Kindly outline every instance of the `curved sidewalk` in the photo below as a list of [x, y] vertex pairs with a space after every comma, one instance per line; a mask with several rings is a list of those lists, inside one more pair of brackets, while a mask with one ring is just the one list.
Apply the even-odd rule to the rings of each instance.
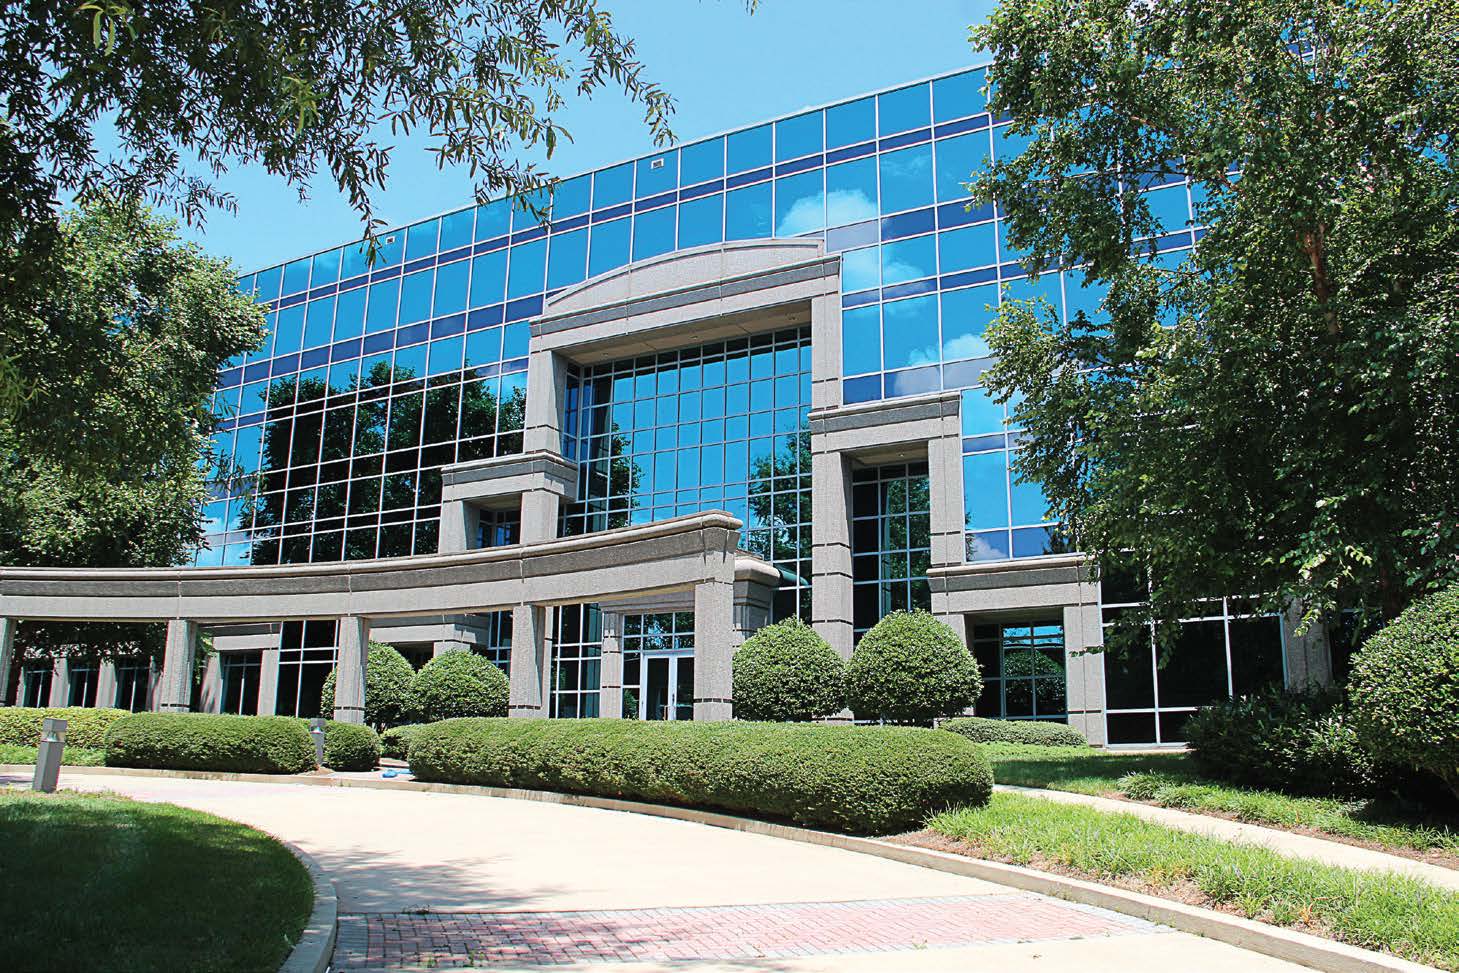
[[1249, 823], [1131, 801], [1125, 801], [1057, 790], [995, 784], [995, 789], [1067, 804], [1080, 805], [1110, 812], [1130, 814], [1151, 822], [1175, 829], [1220, 839], [1264, 846], [1285, 856], [1308, 859], [1335, 866], [1367, 871], [1400, 873], [1446, 889], [1459, 891], [1459, 871], [1356, 845]]
[[1159, 965], [1207, 971], [1296, 971], [1299, 967], [1109, 911], [853, 852], [675, 820], [584, 807], [416, 791], [63, 773], [62, 786], [183, 804], [255, 825], [304, 847], [331, 874], [339, 893], [341, 918], [335, 970], [596, 968], [605, 964], [622, 971], [946, 971], [989, 968], [1012, 971], [1080, 968], [1083, 973], [1120, 973]]

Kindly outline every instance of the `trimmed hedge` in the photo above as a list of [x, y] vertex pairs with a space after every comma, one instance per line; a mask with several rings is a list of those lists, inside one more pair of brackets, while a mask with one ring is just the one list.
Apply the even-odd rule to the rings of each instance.
[[762, 627], [739, 648], [733, 658], [733, 695], [735, 716], [740, 719], [771, 721], [809, 721], [834, 714], [845, 706], [845, 661], [809, 626], [793, 616], [783, 621]]
[[188, 713], [141, 713], [128, 715], [112, 723], [105, 736], [107, 766], [250, 773], [293, 774], [314, 770], [314, 747], [305, 721], [285, 716], [243, 716]]
[[961, 717], [948, 720], [938, 725], [942, 729], [956, 733], [976, 743], [1010, 743], [1062, 747], [1088, 747], [1088, 742], [1080, 731], [1068, 724], [1025, 720], [1006, 720], [975, 717]]
[[412, 686], [417, 722], [428, 723], [457, 717], [503, 717], [507, 715], [509, 685], [506, 677], [499, 668], [483, 656], [470, 652], [448, 652], [432, 659], [416, 674]]
[[56, 708], [0, 707], [0, 743], [31, 747], [38, 746], [43, 718], [60, 718], [68, 721], [66, 743], [68, 747], [102, 748], [107, 728], [117, 721], [132, 714], [123, 709], [74, 707]]
[[848, 703], [858, 719], [924, 724], [939, 716], [953, 716], [973, 703], [982, 690], [982, 682], [978, 667], [961, 638], [947, 625], [921, 610], [912, 612], [898, 611], [886, 615], [862, 637], [848, 664], [846, 687]]
[[372, 728], [365, 725], [328, 721], [325, 728], [324, 766], [337, 771], [370, 771], [375, 769], [381, 755], [381, 739]]
[[1454, 795], [1459, 798], [1459, 585], [1416, 601], [1389, 624], [1366, 641], [1354, 657], [1349, 685], [1354, 729], [1360, 742], [1370, 751], [1398, 764], [1437, 775]]
[[[391, 645], [371, 641], [368, 648], [365, 676], [366, 683], [364, 718], [366, 723], [375, 727], [398, 725], [406, 720], [413, 707], [412, 682], [416, 673], [408, 661]], [[321, 714], [330, 715], [334, 712], [337, 669], [332, 669], [326, 678], [321, 693]]]
[[408, 747], [416, 731], [428, 724], [407, 724], [386, 729], [380, 736], [381, 752], [383, 756], [399, 760], [406, 760], [408, 755]]
[[989, 761], [972, 743], [954, 734], [922, 728], [833, 726], [824, 724], [651, 722], [617, 720], [459, 719], [418, 728], [410, 745], [410, 767], [417, 780], [560, 791], [706, 808], [791, 820], [801, 825], [853, 833], [887, 834], [918, 828], [930, 814], [955, 806], [980, 806], [989, 800], [993, 779]]

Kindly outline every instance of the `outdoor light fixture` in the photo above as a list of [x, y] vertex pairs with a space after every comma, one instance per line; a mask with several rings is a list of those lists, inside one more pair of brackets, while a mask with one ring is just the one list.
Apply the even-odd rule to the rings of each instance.
[[32, 790], [47, 793], [53, 793], [57, 786], [68, 724], [67, 720], [55, 718], [44, 718], [32, 786]]

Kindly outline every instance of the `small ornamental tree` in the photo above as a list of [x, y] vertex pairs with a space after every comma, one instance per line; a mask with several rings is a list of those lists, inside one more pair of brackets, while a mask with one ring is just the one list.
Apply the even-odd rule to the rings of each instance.
[[844, 707], [845, 662], [820, 635], [797, 618], [791, 618], [763, 627], [742, 645], [733, 658], [733, 689], [735, 714], [739, 719], [786, 722], [808, 721], [831, 715]]
[[[369, 645], [365, 677], [365, 722], [374, 727], [388, 727], [404, 723], [412, 708], [412, 683], [415, 673], [409, 662], [391, 645], [371, 641]], [[321, 693], [321, 714], [328, 718], [333, 714], [335, 703], [336, 670], [331, 670], [324, 683]]]
[[1377, 757], [1435, 774], [1459, 798], [1459, 586], [1454, 586], [1416, 602], [1364, 644], [1354, 658], [1349, 685], [1352, 715], [1360, 743]]
[[925, 611], [897, 611], [886, 616], [863, 636], [848, 665], [846, 690], [849, 704], [857, 718], [902, 723], [927, 723], [935, 717], [957, 714], [971, 704], [981, 691], [982, 682], [977, 664], [955, 631]]
[[412, 685], [417, 722], [431, 722], [460, 717], [506, 717], [509, 689], [507, 678], [498, 667], [482, 656], [469, 652], [450, 652], [432, 659], [416, 675]]

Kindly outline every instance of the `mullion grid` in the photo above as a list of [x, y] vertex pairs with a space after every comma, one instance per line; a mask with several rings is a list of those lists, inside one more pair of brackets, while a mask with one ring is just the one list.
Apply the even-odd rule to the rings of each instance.
[[[930, 560], [930, 488], [926, 464], [891, 465], [853, 472], [853, 604], [869, 604], [868, 588], [875, 591], [875, 619], [863, 612], [861, 618], [854, 618], [854, 635], [857, 639], [877, 621], [891, 611], [903, 609], [930, 609], [930, 594], [926, 573]], [[863, 595], [856, 598], [857, 588]]]
[[642, 682], [645, 672], [643, 660], [645, 654], [656, 655], [672, 654], [693, 656], [695, 640], [695, 614], [691, 612], [635, 613], [622, 616], [620, 643], [623, 656], [623, 718], [639, 719], [642, 701]]
[[555, 718], [590, 718], [600, 716], [600, 696], [602, 641], [601, 612], [597, 604], [574, 604], [554, 608], [554, 626], [551, 715]]

